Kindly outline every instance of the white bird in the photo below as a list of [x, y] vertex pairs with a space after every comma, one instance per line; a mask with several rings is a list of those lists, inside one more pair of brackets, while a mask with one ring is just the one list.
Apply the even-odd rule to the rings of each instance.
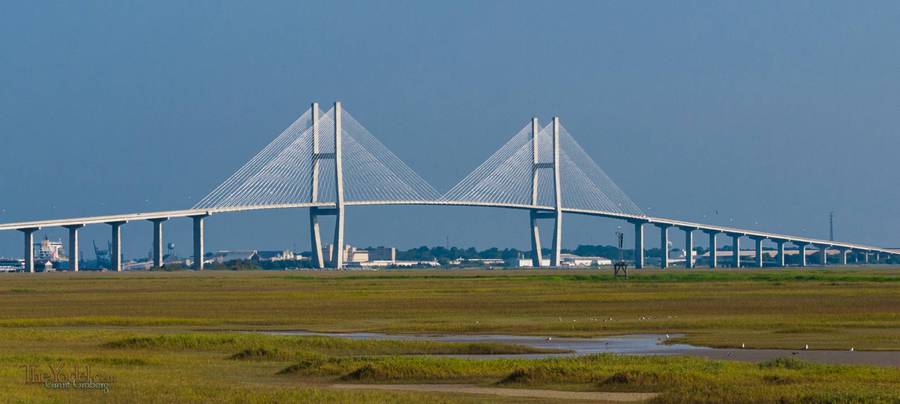
[[850, 350], [850, 352], [854, 352], [854, 347], [851, 347]]
[[550, 342], [552, 341], [552, 337], [547, 337], [545, 340], [545, 342]]
[[809, 345], [807, 344], [805, 344], [804, 349], [804, 350], [808, 350], [809, 349]]
[[743, 343], [742, 342], [741, 348], [745, 348], [745, 344]]
[[666, 336], [666, 339], [668, 339], [670, 338], [669, 334], [666, 334], [665, 338]]

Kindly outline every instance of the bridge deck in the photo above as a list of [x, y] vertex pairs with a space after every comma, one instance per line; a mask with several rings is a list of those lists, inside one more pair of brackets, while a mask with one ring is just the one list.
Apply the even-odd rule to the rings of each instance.
[[[664, 218], [639, 215], [632, 215], [594, 210], [563, 208], [564, 213], [592, 216], [596, 216], [657, 225], [666, 225], [683, 229], [690, 229], [708, 232], [713, 232], [796, 243], [898, 255], [897, 251], [888, 248], [841, 242], [730, 227], [704, 224], [700, 223]], [[0, 230], [18, 230], [118, 222], [165, 219], [258, 210], [321, 207], [334, 207], [334, 203], [303, 203], [295, 204], [252, 206], [206, 209], [194, 209], [138, 213], [20, 222], [0, 224]], [[434, 201], [346, 201], [347, 206], [405, 205], [486, 207], [527, 210], [554, 211], [555, 207], [518, 204], [489, 203], [474, 201], [451, 201], [438, 200]]]

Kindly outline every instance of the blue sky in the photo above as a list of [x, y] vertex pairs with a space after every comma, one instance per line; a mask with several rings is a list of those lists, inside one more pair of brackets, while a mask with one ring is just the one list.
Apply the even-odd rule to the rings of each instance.
[[[835, 211], [838, 240], [900, 247], [900, 163], [896, 158], [900, 143], [900, 2], [483, 2], [297, 2], [157, 1], [153, 2], [23, 2], [4, 4], [0, 19], [0, 136], [5, 162], [0, 168], [0, 222], [190, 207], [272, 139], [313, 101], [330, 103], [337, 99], [405, 162], [442, 192], [466, 175], [535, 115], [545, 120], [556, 114], [598, 164], [649, 214], [827, 238], [828, 211]], [[395, 245], [403, 248], [427, 244], [528, 247], [527, 213], [492, 209], [371, 207], [354, 209], [348, 214], [347, 241], [355, 245]], [[305, 210], [215, 216], [208, 221], [207, 248], [308, 248]], [[618, 221], [573, 217], [565, 221], [565, 247], [586, 243], [612, 243]], [[145, 256], [149, 248], [150, 224], [136, 222], [125, 227], [126, 254]], [[173, 220], [167, 234], [184, 256], [189, 252], [189, 222]], [[0, 232], [0, 255], [21, 255], [20, 234]], [[108, 226], [90, 226], [82, 232], [86, 251], [91, 240], [107, 241]], [[655, 247], [658, 235], [652, 231], [645, 242]], [[63, 230], [40, 233], [64, 239]]]

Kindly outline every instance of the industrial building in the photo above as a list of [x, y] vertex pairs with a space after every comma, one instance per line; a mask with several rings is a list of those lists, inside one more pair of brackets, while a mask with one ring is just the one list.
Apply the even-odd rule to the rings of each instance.
[[604, 257], [578, 256], [573, 254], [563, 253], [561, 256], [561, 266], [568, 267], [587, 267], [608, 266], [614, 264], [611, 259]]
[[256, 255], [256, 251], [252, 250], [242, 250], [238, 251], [222, 250], [224, 251], [219, 251], [213, 254], [211, 258], [205, 261], [211, 263], [224, 264], [251, 260]]
[[0, 272], [11, 272], [24, 271], [26, 267], [24, 259], [20, 259], [12, 258], [14, 259], [4, 258], [0, 258]]
[[281, 250], [279, 251], [256, 251], [254, 256], [250, 259], [257, 261], [271, 262], [300, 260], [303, 258], [298, 254], [293, 251], [289, 250]]
[[[375, 261], [385, 262], [389, 265], [397, 262], [396, 255], [396, 248], [390, 247], [382, 247], [366, 249], [362, 249], [349, 245], [345, 245], [343, 252], [343, 261], [349, 263], [353, 262], [360, 263], [377, 262]], [[332, 261], [334, 256], [334, 248], [331, 244], [321, 250], [325, 261]]]
[[[528, 258], [519, 257], [505, 260], [504, 266], [510, 268], [529, 268], [534, 267], [534, 263], [532, 259]], [[550, 258], [541, 258], [541, 266], [550, 266]]]
[[463, 267], [468, 266], [507, 266], [507, 260], [496, 258], [489, 258], [485, 259], [479, 258], [457, 258], [449, 262], [450, 265]]
[[[560, 266], [571, 268], [584, 268], [604, 266], [609, 266], [613, 263], [611, 259], [604, 257], [581, 256], [563, 253], [561, 255]], [[511, 268], [530, 268], [534, 267], [534, 263], [531, 258], [517, 257], [519, 258], [509, 259], [504, 261], [504, 266]], [[541, 258], [541, 266], [549, 266], [550, 258]]]

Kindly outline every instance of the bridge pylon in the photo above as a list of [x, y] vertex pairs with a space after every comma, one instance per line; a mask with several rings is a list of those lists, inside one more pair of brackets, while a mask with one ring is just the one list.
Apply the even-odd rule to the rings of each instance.
[[320, 269], [325, 268], [319, 221], [319, 216], [335, 216], [334, 241], [328, 259], [334, 269], [342, 269], [344, 259], [343, 251], [344, 239], [344, 202], [343, 181], [342, 136], [341, 102], [335, 102], [333, 110], [333, 127], [334, 131], [333, 152], [329, 153], [321, 152], [319, 120], [320, 116], [318, 103], [312, 103], [312, 130], [311, 187], [311, 204], [319, 203], [319, 186], [320, 160], [331, 160], [334, 164], [334, 187], [335, 205], [332, 209], [312, 206], [309, 211], [310, 241], [313, 266]]
[[545, 169], [553, 170], [554, 210], [550, 211], [535, 209], [530, 210], [530, 220], [532, 255], [532, 266], [541, 268], [543, 260], [538, 221], [540, 219], [553, 219], [554, 225], [550, 263], [551, 267], [559, 267], [561, 262], [562, 224], [562, 206], [560, 181], [559, 118], [554, 116], [552, 126], [552, 162], [541, 162], [540, 137], [541, 130], [538, 119], [534, 117], [531, 124], [531, 140], [532, 150], [531, 175], [532, 179], [531, 196], [531, 206], [539, 206], [540, 170]]

